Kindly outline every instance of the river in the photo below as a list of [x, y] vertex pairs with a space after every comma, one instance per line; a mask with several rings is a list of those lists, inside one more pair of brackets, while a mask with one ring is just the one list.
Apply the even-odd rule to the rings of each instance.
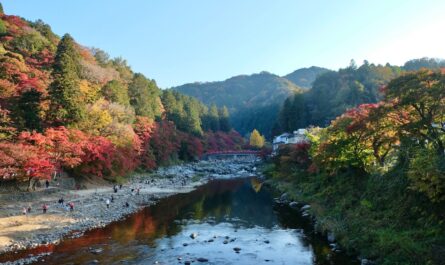
[[309, 220], [301, 216], [298, 210], [294, 210], [286, 206], [274, 204], [272, 191], [254, 178], [242, 178], [244, 179], [214, 180], [189, 193], [179, 194], [160, 200], [156, 205], [148, 207], [121, 221], [113, 223], [105, 227], [89, 231], [82, 237], [64, 240], [58, 245], [51, 247], [52, 255], [41, 258], [36, 264], [190, 264], [284, 264], [351, 265], [360, 264], [357, 260], [342, 253], [335, 253], [324, 238], [314, 232]]

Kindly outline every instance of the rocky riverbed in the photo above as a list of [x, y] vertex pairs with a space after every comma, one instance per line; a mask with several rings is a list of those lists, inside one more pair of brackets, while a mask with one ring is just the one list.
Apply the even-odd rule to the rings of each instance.
[[[18, 199], [13, 196], [6, 200], [4, 195], [0, 205], [0, 253], [16, 251], [23, 249], [32, 248], [47, 244], [58, 244], [63, 237], [79, 237], [86, 231], [93, 228], [102, 227], [112, 222], [123, 218], [127, 215], [136, 212], [142, 208], [155, 203], [160, 199], [177, 193], [188, 192], [212, 179], [244, 177], [257, 175], [256, 166], [259, 160], [246, 158], [245, 159], [204, 161], [162, 168], [151, 174], [142, 174], [135, 176], [114, 193], [112, 185], [83, 190], [65, 190], [57, 188], [50, 189], [37, 195], [22, 196]], [[66, 203], [73, 202], [75, 206], [73, 212], [57, 202], [62, 196]], [[25, 264], [33, 261], [33, 257], [29, 257], [9, 264]], [[29, 206], [33, 209], [30, 214], [23, 215], [21, 209]], [[43, 202], [49, 205], [47, 213], [43, 214], [41, 209]], [[113, 200], [107, 209], [106, 200], [110, 200], [113, 195]]]

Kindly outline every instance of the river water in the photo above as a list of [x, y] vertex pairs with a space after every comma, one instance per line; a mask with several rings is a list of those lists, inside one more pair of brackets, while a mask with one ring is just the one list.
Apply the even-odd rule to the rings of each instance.
[[314, 233], [309, 221], [300, 215], [299, 211], [291, 209], [287, 206], [273, 204], [273, 193], [254, 178], [245, 179], [215, 180], [187, 194], [179, 194], [162, 200], [157, 204], [130, 216], [126, 219], [109, 225], [104, 228], [91, 230], [81, 237], [74, 239], [67, 239], [52, 249], [53, 253], [36, 264], [190, 264], [242, 264], [314, 264], [347, 265], [358, 264], [357, 260], [340, 253], [333, 252], [324, 238]]

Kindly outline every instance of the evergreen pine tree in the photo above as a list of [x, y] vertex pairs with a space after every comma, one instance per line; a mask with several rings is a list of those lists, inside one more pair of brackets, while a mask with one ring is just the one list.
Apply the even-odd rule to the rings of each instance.
[[223, 107], [219, 109], [219, 124], [220, 130], [225, 132], [229, 132], [231, 129], [229, 118], [229, 114], [228, 110], [226, 106], [223, 106]]
[[85, 116], [85, 104], [82, 98], [82, 94], [80, 88], [79, 69], [80, 71], [80, 57], [76, 49], [74, 40], [69, 34], [65, 34], [62, 38], [58, 45], [54, 63], [52, 75], [53, 81], [49, 88], [49, 94], [51, 103], [48, 117], [56, 124], [63, 125], [69, 125], [79, 121]]
[[41, 120], [39, 115], [40, 113], [40, 102], [42, 97], [42, 93], [34, 89], [30, 89], [22, 93], [19, 98], [17, 104], [18, 112], [19, 112], [18, 116], [22, 119], [23, 125], [24, 128], [31, 131], [35, 130], [40, 131], [41, 129]]
[[101, 90], [101, 92], [105, 99], [109, 100], [108, 101], [117, 103], [125, 106], [129, 106], [130, 105], [127, 87], [119, 81], [113, 80], [107, 83]]
[[128, 88], [128, 94], [130, 98], [130, 103], [134, 108], [137, 115], [142, 116], [148, 117], [154, 119], [155, 117], [159, 117], [161, 113], [159, 97], [160, 91], [155, 82], [151, 80], [149, 80], [143, 75], [139, 73], [135, 73], [133, 78]]
[[217, 107], [215, 104], [212, 104], [209, 111], [209, 121], [210, 129], [213, 131], [219, 131], [219, 115]]

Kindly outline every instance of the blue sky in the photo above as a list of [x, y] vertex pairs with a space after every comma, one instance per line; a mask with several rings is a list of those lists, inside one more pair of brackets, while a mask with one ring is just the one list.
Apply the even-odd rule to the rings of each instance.
[[445, 1], [419, 0], [352, 0], [348, 1], [294, 0], [190, 0], [186, 1], [180, 0], [79, 0], [71, 1], [49, 0], [2, 0], [6, 14], [20, 15], [29, 20], [43, 19], [58, 34], [70, 33], [81, 45], [102, 48], [112, 56], [123, 56], [134, 70], [156, 80], [160, 87], [165, 88], [190, 82], [223, 80], [235, 75], [267, 71], [280, 75], [284, 75], [302, 67], [315, 65], [336, 69], [347, 66], [352, 58], [359, 64], [365, 59], [375, 63], [403, 64], [406, 60], [425, 56], [445, 58]]

